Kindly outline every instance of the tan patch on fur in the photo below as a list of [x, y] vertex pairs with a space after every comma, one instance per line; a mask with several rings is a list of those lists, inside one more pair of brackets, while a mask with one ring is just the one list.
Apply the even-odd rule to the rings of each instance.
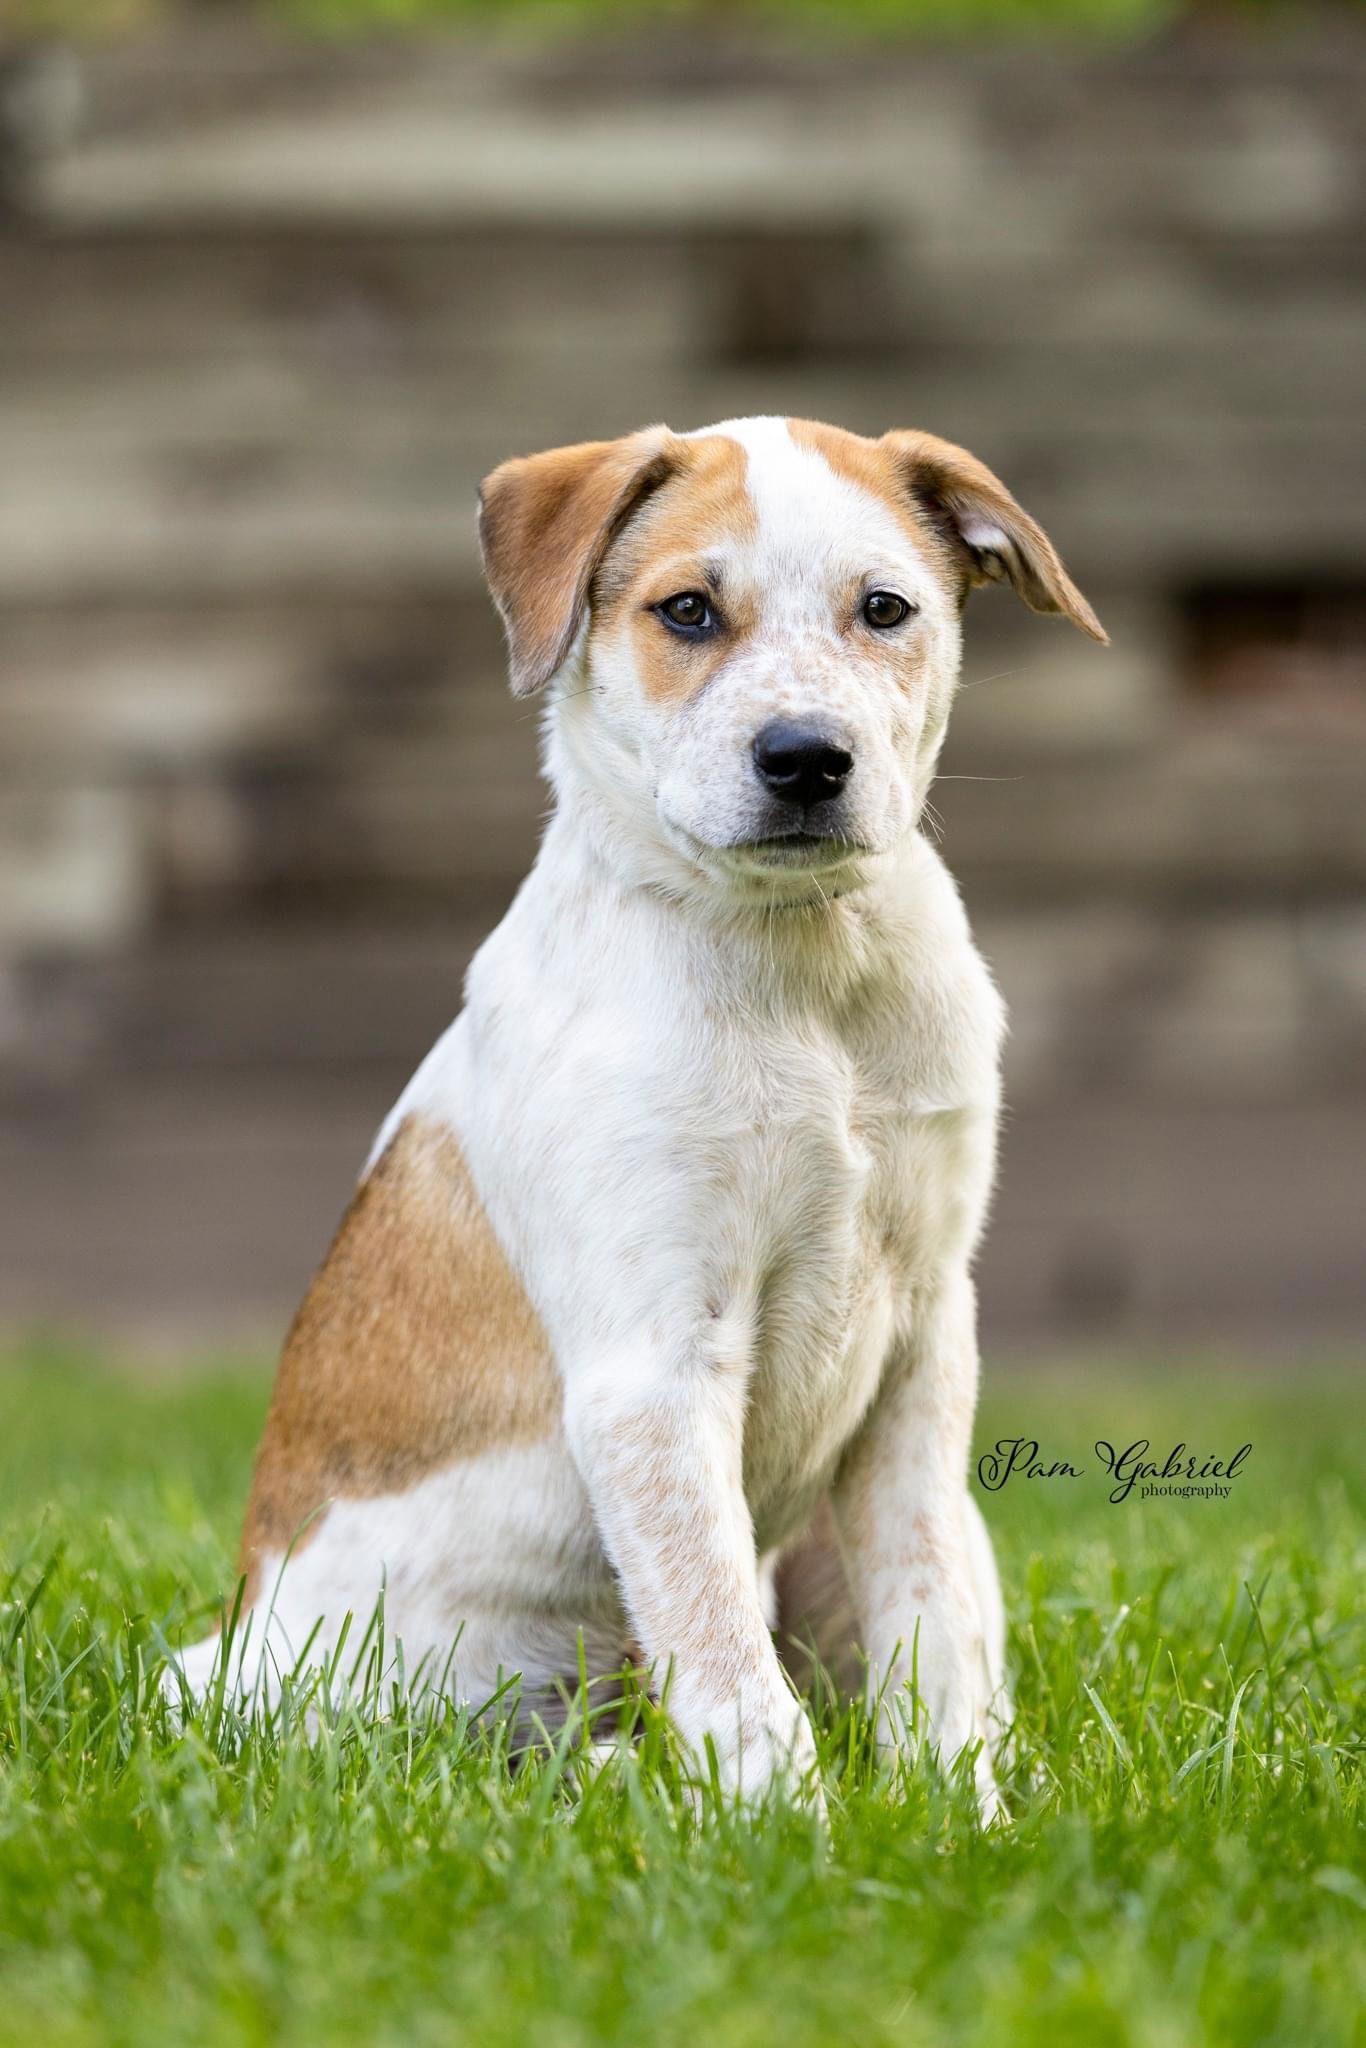
[[[597, 574], [592, 595], [595, 629], [607, 635], [625, 627], [634, 637], [637, 670], [646, 694], [660, 701], [680, 700], [698, 692], [759, 618], [754, 595], [715, 581], [727, 547], [754, 538], [758, 519], [747, 487], [747, 456], [742, 444], [722, 434], [674, 444], [675, 471], [623, 528], [606, 553]], [[693, 642], [671, 633], [650, 608], [667, 598], [692, 589], [712, 599], [724, 626], [716, 635]]]
[[680, 442], [659, 425], [615, 441], [583, 443], [505, 462], [486, 479], [480, 489], [480, 539], [490, 589], [505, 624], [509, 647], [511, 688], [518, 696], [531, 693], [547, 683], [569, 654], [596, 570], [613, 534], [637, 503], [672, 472]]
[[248, 1598], [254, 1593], [254, 1563], [262, 1552], [288, 1547], [307, 1517], [331, 1498], [363, 1498], [407, 1489], [432, 1470], [498, 1447], [543, 1440], [556, 1425], [561, 1391], [544, 1331], [492, 1230], [454, 1135], [409, 1116], [355, 1195], [286, 1339], [248, 1504], [238, 1569], [248, 1572]]
[[917, 547], [946, 572], [951, 581], [956, 580], [956, 569], [947, 545], [930, 520], [918, 510], [907, 489], [903, 473], [885, 441], [877, 441], [821, 422], [793, 417], [787, 423], [793, 441], [821, 455], [833, 471], [885, 503]]
[[1071, 580], [1049, 538], [989, 468], [967, 450], [938, 437], [914, 430], [894, 430], [875, 441], [819, 422], [794, 419], [787, 422], [794, 440], [819, 452], [836, 471], [884, 499], [928, 553], [960, 603], [970, 586], [994, 579], [963, 544], [958, 526], [975, 515], [998, 524], [1010, 547], [1001, 565], [1018, 593], [1034, 610], [1059, 613], [1104, 645], [1109, 640], [1088, 602]]
[[[657, 425], [614, 441], [583, 443], [504, 463], [485, 480], [480, 492], [480, 534], [489, 585], [508, 632], [511, 688], [527, 695], [547, 683], [568, 656], [590, 597], [612, 617], [634, 597], [642, 674], [650, 694], [667, 699], [688, 695], [703, 685], [746, 624], [733, 593], [728, 631], [704, 642], [673, 641], [645, 607], [681, 589], [706, 587], [700, 560], [708, 545], [753, 531], [754, 511], [746, 489], [746, 450], [727, 434], [684, 439]], [[960, 526], [978, 512], [999, 523], [1008, 543], [1001, 565], [1023, 598], [1036, 609], [1060, 612], [1101, 642], [1107, 637], [1085, 599], [1072, 584], [1048, 538], [991, 472], [967, 451], [925, 433], [895, 431], [876, 441], [813, 420], [788, 421], [793, 438], [888, 504], [960, 602], [969, 587], [998, 573], [987, 555], [964, 546]], [[645, 598], [634, 586], [652, 563], [667, 579]]]

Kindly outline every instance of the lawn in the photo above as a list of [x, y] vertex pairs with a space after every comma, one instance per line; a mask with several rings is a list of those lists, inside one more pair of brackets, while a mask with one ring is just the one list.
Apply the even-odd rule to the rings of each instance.
[[[258, 1372], [128, 1383], [72, 1358], [31, 1354], [0, 1365], [0, 2042], [211, 2044], [631, 2043], [756, 2048], [836, 2042], [1049, 2044], [1343, 2043], [1364, 2038], [1366, 1875], [1361, 1826], [1363, 1502], [1359, 1391], [1347, 1378], [1178, 1371], [995, 1377], [978, 1443], [1026, 1434], [1083, 1475], [1011, 1482], [986, 1502], [1007, 1589], [1019, 1723], [1009, 1828], [983, 1835], [961, 1790], [920, 1764], [890, 1777], [875, 1768], [859, 1718], [827, 1706], [820, 1719], [830, 1831], [789, 1810], [747, 1820], [684, 1799], [662, 1729], [649, 1726], [639, 1755], [582, 1783], [565, 1755], [510, 1768], [497, 1737], [344, 1710], [311, 1730], [250, 1727], [213, 1712], [178, 1736], [156, 1698], [157, 1640], [209, 1611], [224, 1585], [265, 1384]], [[1226, 1454], [1253, 1445], [1226, 1498], [1110, 1499], [1091, 1444], [1097, 1436]]]

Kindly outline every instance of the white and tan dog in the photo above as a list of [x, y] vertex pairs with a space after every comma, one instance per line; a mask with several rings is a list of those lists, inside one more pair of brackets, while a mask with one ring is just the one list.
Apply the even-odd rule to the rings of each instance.
[[[466, 1008], [430, 1053], [383, 1126], [349, 1211], [288, 1337], [246, 1516], [244, 1685], [329, 1653], [347, 1616], [369, 1617], [381, 1589], [406, 1678], [479, 1704], [511, 1673], [542, 1706], [581, 1668], [606, 1673], [632, 1655], [671, 1679], [667, 1705], [691, 1746], [712, 1739], [725, 1780], [750, 1795], [813, 1757], [811, 1731], [773, 1645], [773, 1568], [829, 1503], [859, 1637], [894, 1740], [913, 1656], [931, 1740], [946, 1761], [979, 1741], [978, 1787], [993, 1802], [987, 1719], [1003, 1686], [1003, 1610], [989, 1538], [965, 1485], [978, 1370], [971, 1264], [992, 1185], [1003, 1011], [942, 861], [917, 830], [955, 691], [963, 600], [974, 582], [1005, 576], [1030, 605], [1105, 637], [1045, 535], [988, 470], [962, 449], [913, 431], [871, 440], [805, 421], [755, 417], [680, 436], [661, 428], [505, 463], [483, 486], [480, 532], [518, 696], [547, 690], [546, 761], [558, 803], [532, 873], [469, 969]], [[186, 1678], [202, 1688], [220, 1652], [214, 1639], [185, 1654]]]

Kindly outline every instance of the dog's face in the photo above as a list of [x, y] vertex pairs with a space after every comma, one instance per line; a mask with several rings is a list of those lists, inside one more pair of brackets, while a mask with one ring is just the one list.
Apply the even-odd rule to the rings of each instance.
[[929, 786], [958, 672], [962, 602], [973, 583], [1005, 576], [1036, 609], [1062, 612], [1099, 640], [1105, 635], [1041, 531], [992, 474], [964, 451], [920, 433], [891, 433], [876, 442], [811, 422], [754, 418], [679, 437], [662, 428], [504, 464], [481, 493], [481, 531], [491, 587], [509, 632], [513, 688], [522, 694], [556, 681], [573, 757], [618, 808], [714, 882], [743, 890], [832, 880], [889, 851], [915, 826]]

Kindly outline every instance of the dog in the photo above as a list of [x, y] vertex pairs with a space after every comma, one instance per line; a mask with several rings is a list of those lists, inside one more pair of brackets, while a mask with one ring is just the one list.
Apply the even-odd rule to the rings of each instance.
[[[1106, 638], [1043, 531], [980, 460], [917, 430], [872, 439], [800, 419], [758, 416], [679, 435], [663, 427], [505, 462], [482, 485], [479, 529], [489, 585], [505, 626], [514, 695], [545, 693], [544, 760], [556, 804], [531, 874], [469, 968], [465, 1006], [383, 1122], [358, 1188], [287, 1338], [245, 1515], [235, 1682], [269, 1691], [298, 1659], [324, 1664], [380, 1595], [404, 1684], [479, 1705], [513, 1675], [539, 1712], [588, 1672], [647, 1667], [683, 1744], [745, 1799], [813, 1778], [813, 1731], [774, 1644], [776, 1587], [823, 1586], [850, 1615], [885, 1742], [907, 1742], [918, 1715], [942, 1762], [969, 1752], [984, 1813], [996, 1810], [991, 1743], [1006, 1706], [1002, 1599], [990, 1539], [966, 1483], [978, 1372], [972, 1265], [993, 1183], [1004, 1011], [946, 868], [919, 828], [960, 671], [960, 614], [973, 586], [1004, 578], [1030, 606]], [[184, 1653], [183, 1680], [202, 1691], [227, 1652], [215, 1637]]]

